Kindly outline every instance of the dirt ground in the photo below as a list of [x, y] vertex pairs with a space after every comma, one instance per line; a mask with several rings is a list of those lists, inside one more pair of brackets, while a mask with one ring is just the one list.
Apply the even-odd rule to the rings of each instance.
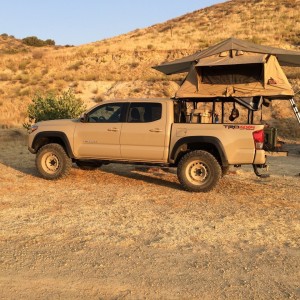
[[124, 165], [109, 165], [95, 171], [82, 171], [74, 166], [69, 176], [62, 180], [50, 182], [40, 178], [35, 168], [33, 155], [28, 152], [23, 137], [18, 131], [1, 130], [0, 138], [0, 299], [300, 299], [300, 145], [285, 145], [291, 154], [287, 158], [270, 158], [270, 178], [258, 179], [249, 168], [233, 169], [221, 181], [215, 191], [205, 194], [188, 193], [181, 189], [173, 170], [148, 169]]

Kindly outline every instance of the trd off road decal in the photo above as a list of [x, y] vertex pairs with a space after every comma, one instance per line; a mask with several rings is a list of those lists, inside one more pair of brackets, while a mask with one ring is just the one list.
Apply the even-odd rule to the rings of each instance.
[[255, 126], [253, 125], [225, 125], [223, 126], [227, 129], [231, 129], [246, 130], [255, 130]]

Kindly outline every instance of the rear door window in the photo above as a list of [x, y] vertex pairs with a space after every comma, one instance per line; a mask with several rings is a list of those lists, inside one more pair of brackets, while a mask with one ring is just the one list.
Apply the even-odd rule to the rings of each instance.
[[146, 103], [142, 102], [140, 103], [131, 103], [128, 113], [128, 117], [127, 119], [129, 123], [148, 123], [156, 121], [161, 119], [162, 115], [162, 104], [160, 103]]

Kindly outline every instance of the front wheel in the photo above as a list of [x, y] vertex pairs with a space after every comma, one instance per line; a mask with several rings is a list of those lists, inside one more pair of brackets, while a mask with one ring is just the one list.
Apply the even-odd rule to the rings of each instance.
[[178, 165], [177, 172], [178, 179], [185, 190], [193, 192], [208, 192], [212, 190], [217, 184], [222, 174], [222, 170], [220, 165], [213, 155], [205, 151], [200, 150], [196, 150], [189, 153], [183, 156]]
[[48, 144], [41, 147], [37, 153], [36, 158], [36, 166], [38, 170], [42, 177], [48, 180], [54, 180], [62, 177], [68, 174], [72, 166], [72, 160], [69, 158], [64, 149], [61, 145], [52, 143], [53, 144]]

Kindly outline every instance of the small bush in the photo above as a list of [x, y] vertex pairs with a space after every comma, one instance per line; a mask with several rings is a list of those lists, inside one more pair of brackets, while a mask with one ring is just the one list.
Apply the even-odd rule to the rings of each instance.
[[263, 39], [257, 36], [253, 36], [251, 40], [250, 38], [250, 42], [252, 42], [256, 44], [262, 44], [263, 43]]
[[27, 60], [22, 60], [19, 64], [19, 70], [25, 70], [30, 63], [30, 61], [26, 59]]
[[130, 64], [130, 67], [132, 68], [136, 68], [140, 65], [139, 64], [138, 62], [134, 62]]
[[163, 94], [163, 96], [170, 98], [172, 95], [171, 91], [167, 88], [164, 88], [162, 92]]
[[23, 38], [22, 41], [25, 45], [36, 47], [41, 47], [49, 45], [55, 45], [55, 41], [50, 39], [45, 40], [45, 41], [40, 39], [35, 36], [28, 36], [30, 37]]
[[96, 81], [100, 80], [99, 75], [100, 74], [94, 73], [86, 73], [79, 77], [80, 80], [85, 81]]
[[30, 96], [31, 92], [31, 89], [28, 87], [25, 88], [20, 90], [18, 94], [18, 96], [22, 96], [22, 97], [26, 96]]
[[5, 73], [0, 73], [0, 81], [7, 81], [11, 80], [11, 76], [9, 74]]
[[154, 50], [155, 47], [153, 46], [155, 45], [149, 44], [147, 46], [148, 51], [149, 50]]
[[75, 88], [78, 87], [79, 83], [77, 82], [73, 82], [69, 84], [70, 89], [71, 88]]
[[75, 71], [79, 70], [80, 67], [84, 64], [83, 61], [79, 61], [75, 63], [68, 67], [67, 70], [75, 70]]
[[104, 96], [102, 95], [96, 95], [98, 96], [93, 97], [94, 102], [99, 103], [104, 101]]
[[48, 67], [44, 67], [46, 68], [42, 69], [41, 73], [42, 75], [46, 75], [49, 71]]
[[6, 65], [7, 68], [14, 72], [17, 72], [18, 67], [17, 66], [15, 62], [10, 60]]
[[29, 83], [30, 79], [30, 76], [25, 74], [26, 75], [21, 75], [20, 78], [21, 79], [19, 79], [21, 84], [25, 84]]
[[42, 58], [44, 53], [41, 51], [35, 51], [35, 53], [34, 51], [32, 55], [33, 59], [41, 59]]
[[55, 46], [55, 41], [51, 39], [48, 39], [44, 41], [45, 45], [48, 45]]
[[133, 88], [133, 93], [141, 93], [142, 92], [142, 88], [135, 88], [134, 90]]
[[22, 125], [27, 129], [29, 129], [31, 125], [35, 122], [58, 119], [69, 119], [78, 117], [82, 113], [84, 112], [86, 108], [82, 100], [76, 98], [72, 90], [68, 90], [60, 95], [56, 95], [52, 93], [47, 94], [45, 96], [38, 94], [34, 97], [32, 104], [29, 105], [27, 111], [29, 122]]
[[96, 88], [93, 88], [91, 92], [94, 94], [98, 94], [98, 87], [94, 87]]

